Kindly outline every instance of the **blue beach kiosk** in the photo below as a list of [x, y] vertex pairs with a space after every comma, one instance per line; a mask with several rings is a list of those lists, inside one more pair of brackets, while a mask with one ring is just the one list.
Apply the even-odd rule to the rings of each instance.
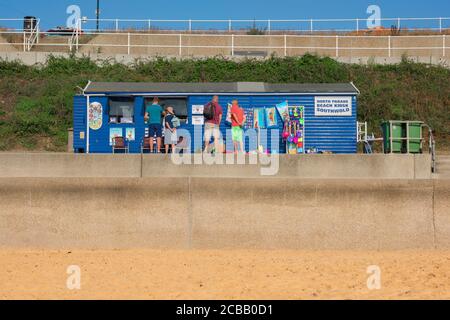
[[[161, 106], [171, 105], [181, 122], [181, 129], [187, 130], [192, 137], [196, 134], [202, 138], [204, 120], [202, 110], [215, 94], [219, 96], [219, 102], [225, 111], [220, 129], [224, 138], [231, 125], [226, 121], [228, 105], [236, 98], [244, 110], [250, 127], [259, 119], [259, 127], [267, 130], [269, 137], [275, 129], [279, 140], [278, 146], [272, 146], [269, 138], [265, 144], [265, 149], [270, 152], [289, 153], [286, 141], [290, 130], [301, 130], [295, 142], [302, 154], [312, 149], [322, 152], [349, 154], [357, 152], [357, 97], [360, 91], [351, 83], [291, 84], [276, 84], [253, 82], [215, 83], [169, 83], [89, 82], [81, 94], [75, 96], [73, 109], [74, 153], [112, 153], [113, 137], [123, 137], [127, 144], [127, 152], [132, 153], [141, 153], [142, 142], [148, 133], [148, 125], [144, 122], [145, 106], [158, 96]], [[300, 128], [288, 128], [282, 110], [286, 106], [296, 114], [299, 110], [301, 115]], [[190, 152], [198, 152], [202, 148], [191, 141]], [[247, 141], [246, 146], [248, 152], [249, 145]]]

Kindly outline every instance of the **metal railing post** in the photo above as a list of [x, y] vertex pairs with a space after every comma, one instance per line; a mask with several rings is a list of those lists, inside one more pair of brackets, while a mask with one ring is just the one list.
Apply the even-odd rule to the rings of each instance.
[[447, 56], [446, 55], [446, 36], [444, 33], [443, 38], [443, 57]]
[[36, 44], [39, 44], [40, 32], [40, 20], [38, 20], [36, 28], [37, 35], [36, 40]]
[[391, 154], [394, 153], [393, 150], [393, 125], [391, 121], [389, 122], [390, 130], [390, 134], [389, 132], [390, 138], [390, 152]]
[[193, 20], [189, 19], [189, 32], [193, 31], [192, 30], [192, 21]]
[[231, 41], [231, 55], [234, 56], [234, 34], [232, 34]]
[[69, 52], [73, 53], [72, 52], [74, 39], [75, 37], [75, 31], [74, 31], [71, 36], [69, 40], [68, 39]]
[[407, 150], [407, 154], [411, 153], [410, 152], [410, 139], [409, 128], [410, 122], [408, 122], [410, 121], [406, 122], [406, 132], [407, 138], [406, 136]]
[[439, 18], [439, 32], [442, 33], [442, 18]]
[[388, 39], [388, 56], [391, 57], [391, 37], [389, 34]]
[[313, 29], [314, 31], [313, 26], [313, 19], [311, 19], [310, 22], [310, 31], [312, 35], [313, 33]]
[[115, 22], [115, 27], [117, 33], [119, 30], [119, 21], [117, 18]]
[[401, 18], [398, 18], [398, 22], [397, 25], [399, 31], [401, 27]]
[[356, 21], [356, 29], [358, 35], [359, 32], [359, 18], [357, 18]]
[[228, 31], [231, 32], [232, 30], [232, 22], [231, 18], [228, 22]]
[[151, 31], [151, 27], [152, 27], [151, 23], [151, 19], [149, 19], [148, 22], [148, 30]]
[[77, 28], [76, 33], [76, 53], [78, 53], [79, 49], [79, 34], [80, 30], [81, 29]]
[[271, 32], [271, 21], [269, 18], [268, 23], [268, 34], [272, 33]]
[[26, 52], [26, 33], [24, 30], [23, 35], [23, 51]]
[[128, 35], [128, 43], [127, 47], [128, 51], [128, 55], [130, 55], [131, 51], [131, 36], [129, 32], [128, 31], [127, 37]]
[[336, 57], [339, 57], [339, 37], [340, 36], [336, 35]]

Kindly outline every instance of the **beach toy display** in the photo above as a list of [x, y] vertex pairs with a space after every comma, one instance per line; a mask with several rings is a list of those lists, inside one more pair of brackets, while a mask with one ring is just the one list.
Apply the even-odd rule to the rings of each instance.
[[289, 120], [285, 121], [285, 124], [282, 136], [286, 143], [286, 150], [288, 154], [301, 154], [305, 153], [304, 144], [304, 107], [294, 106], [288, 108]]

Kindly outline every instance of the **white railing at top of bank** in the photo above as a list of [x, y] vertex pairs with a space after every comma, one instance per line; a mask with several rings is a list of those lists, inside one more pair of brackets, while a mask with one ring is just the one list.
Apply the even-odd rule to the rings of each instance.
[[[369, 29], [367, 21], [371, 23], [376, 22], [382, 27], [387, 28], [395, 27], [398, 30], [404, 29], [420, 31], [425, 30], [433, 31], [441, 33], [450, 28], [450, 17], [424, 17], [422, 18], [381, 18], [375, 21], [364, 18], [336, 19], [250, 19], [246, 20], [232, 19], [177, 19], [168, 20], [160, 19], [93, 19], [87, 18], [79, 19], [78, 24], [84, 31], [92, 32], [134, 30], [151, 30], [188, 32], [203, 31], [230, 32], [257, 29], [266, 33], [286, 31], [295, 32], [307, 32], [311, 33], [320, 32], [356, 32]], [[0, 27], [20, 31], [17, 27], [23, 19], [0, 19]], [[13, 24], [12, 28], [8, 27], [9, 24]]]
[[[416, 56], [432, 56], [447, 57], [450, 43], [447, 35], [382, 36], [298, 35], [249, 35], [219, 34], [215, 35], [203, 34], [167, 33], [163, 34], [159, 33], [126, 32], [124, 33], [104, 32], [100, 34], [95, 32], [79, 32], [75, 30], [69, 34], [66, 34], [62, 42], [36, 42], [34, 46], [45, 48], [49, 48], [48, 52], [52, 52], [51, 48], [64, 47], [70, 52], [80, 52], [84, 48], [92, 48], [98, 51], [104, 51], [101, 49], [122, 48], [121, 54], [134, 54], [133, 49], [172, 49], [170, 55], [189, 55], [184, 49], [216, 49], [217, 53], [232, 56], [238, 55], [242, 51], [262, 52], [267, 55], [276, 52], [281, 56], [299, 55], [295, 50], [302, 50], [306, 52], [326, 51], [329, 56], [347, 56], [341, 52], [352, 50], [356, 56], [362, 51], [369, 52], [368, 56], [384, 56], [389, 57], [415, 50], [424, 54], [412, 54]], [[17, 35], [18, 42], [4, 42], [0, 41], [0, 45], [24, 45], [24, 51], [32, 50], [26, 41], [29, 37], [23, 36], [24, 43], [20, 42], [22, 32], [0, 31], [0, 37], [3, 33]], [[191, 44], [190, 40], [204, 37], [209, 38], [205, 43]], [[101, 42], [91, 41], [79, 41], [89, 36], [92, 41], [97, 36], [101, 36]], [[216, 44], [210, 44], [211, 36], [216, 40], [223, 39]], [[136, 39], [146, 39], [143, 44], [136, 43]], [[61, 35], [57, 32], [52, 32], [51, 35]], [[257, 44], [251, 40], [258, 39]], [[312, 41], [301, 41], [307, 39]]]
[[[124, 53], [131, 54], [133, 48], [178, 48], [178, 55], [183, 55], [183, 49], [203, 48], [208, 49], [227, 49], [232, 56], [239, 50], [279, 50], [283, 56], [289, 55], [289, 50], [293, 49], [316, 50], [326, 50], [335, 52], [331, 55], [339, 56], [341, 50], [351, 50], [358, 51], [362, 50], [375, 52], [381, 50], [385, 51], [385, 56], [389, 56], [402, 50], [439, 50], [444, 57], [448, 48], [448, 42], [446, 34], [450, 29], [450, 18], [396, 18], [394, 19], [382, 19], [382, 21], [397, 21], [396, 27], [400, 27], [406, 21], [424, 21], [431, 24], [438, 22], [437, 27], [429, 26], [413, 30], [429, 30], [439, 31], [442, 35], [431, 34], [423, 35], [419, 34], [413, 35], [396, 35], [395, 39], [419, 38], [434, 39], [440, 39], [432, 44], [408, 45], [399, 45], [392, 42], [393, 36], [384, 34], [371, 36], [361, 34], [353, 35], [337, 33], [342, 29], [333, 29], [336, 34], [331, 35], [317, 34], [317, 31], [326, 32], [322, 29], [314, 29], [314, 23], [323, 22], [356, 22], [354, 31], [362, 31], [359, 26], [364, 19], [272, 20], [139, 20], [99, 19], [99, 27], [104, 22], [113, 22], [114, 26], [113, 31], [103, 27], [96, 31], [85, 28], [94, 19], [78, 20], [79, 28], [58, 31], [40, 31], [41, 22], [38, 18], [32, 30], [27, 30], [16, 28], [0, 28], [0, 34], [15, 35], [11, 40], [1, 44], [23, 45], [23, 51], [30, 51], [34, 46], [67, 47], [70, 52], [78, 52], [81, 47], [111, 47], [124, 48]], [[190, 45], [182, 42], [187, 37], [195, 37], [210, 36], [212, 33], [186, 33], [181, 31], [193, 32], [201, 30], [193, 28], [196, 23], [228, 22], [228, 30], [233, 32], [224, 34], [218, 33], [213, 35], [217, 37], [228, 37], [229, 39], [226, 44], [218, 45], [203, 44], [197, 45]], [[294, 34], [292, 29], [279, 30], [281, 34], [275, 33], [274, 23], [306, 22], [310, 21], [310, 30], [312, 34]], [[267, 22], [267, 26], [264, 30], [264, 34], [254, 35], [249, 35], [245, 33], [234, 32], [233, 25], [237, 23], [251, 23], [255, 24]], [[251, 43], [246, 43], [235, 44], [236, 37], [261, 37], [280, 37], [277, 45], [266, 45], [256, 46]], [[175, 43], [169, 44], [165, 43], [137, 44], [131, 40], [136, 36], [144, 36], [157, 38], [161, 36], [174, 37], [178, 39]], [[287, 40], [297, 37], [307, 37], [315, 38], [331, 38], [333, 42], [331, 46], [329, 41], [323, 45], [296, 45]], [[154, 27], [157, 22], [188, 23], [186, 30], [161, 30]], [[60, 43], [39, 43], [40, 34], [50, 35], [67, 35], [67, 41]], [[110, 36], [110, 43], [94, 43], [88, 42], [80, 43], [80, 37], [99, 35]], [[367, 38], [375, 42], [368, 45], [348, 44], [342, 45], [344, 39]], [[147, 29], [131, 28], [127, 30], [121, 28], [121, 24], [126, 22], [134, 24], [142, 22], [147, 22]], [[0, 27], [3, 21], [19, 24], [24, 19], [0, 19]], [[127, 38], [126, 43], [118, 43], [114, 37], [119, 35]]]
[[[303, 32], [357, 32], [368, 29], [367, 24], [367, 19], [359, 18], [352, 19], [270, 19], [238, 20], [234, 19], [222, 20], [200, 20], [196, 19], [178, 20], [170, 20], [148, 19], [144, 20], [128, 19], [98, 19], [99, 31], [117, 31], [129, 29], [154, 30], [169, 30], [189, 32], [208, 30], [222, 32], [232, 32], [238, 30], [247, 30], [256, 29], [268, 33], [280, 31]], [[381, 18], [377, 21], [381, 27], [389, 28], [394, 27], [397, 29], [426, 30], [442, 32], [446, 29], [450, 28], [450, 17], [440, 17], [438, 18]], [[97, 19], [80, 19], [79, 23], [85, 31], [97, 31]]]

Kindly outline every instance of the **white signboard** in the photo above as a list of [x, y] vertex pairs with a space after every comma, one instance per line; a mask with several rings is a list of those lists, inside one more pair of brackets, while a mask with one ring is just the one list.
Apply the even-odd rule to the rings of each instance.
[[204, 125], [204, 117], [202, 116], [193, 116], [192, 119], [192, 125], [197, 126]]
[[203, 114], [204, 110], [204, 106], [202, 105], [193, 105], [192, 108], [192, 114], [201, 115]]
[[321, 96], [319, 97], [315, 97], [315, 116], [326, 116], [331, 117], [352, 116], [352, 97], [328, 96], [329, 97]]

